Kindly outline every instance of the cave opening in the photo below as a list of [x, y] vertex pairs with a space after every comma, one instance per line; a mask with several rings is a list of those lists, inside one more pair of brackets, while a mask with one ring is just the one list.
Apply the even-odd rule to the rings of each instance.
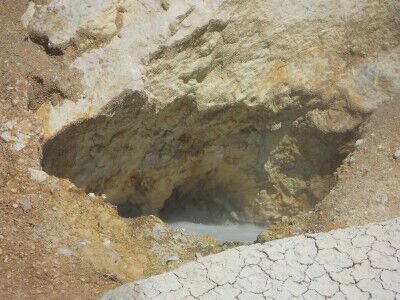
[[336, 182], [335, 172], [352, 148], [359, 123], [331, 122], [349, 127], [329, 127], [331, 123], [315, 124], [328, 114], [327, 123], [335, 116], [336, 111], [325, 111], [321, 103], [321, 108], [307, 107], [304, 103], [312, 101], [315, 106], [315, 95], [305, 93], [289, 95], [299, 104], [299, 109], [285, 110], [275, 115], [264, 107], [251, 107], [243, 103], [200, 111], [193, 101], [186, 99], [177, 100], [156, 113], [153, 106], [148, 106], [146, 95], [135, 92], [127, 92], [98, 117], [73, 124], [46, 142], [43, 148], [42, 166], [48, 173], [69, 179], [88, 192], [107, 195], [107, 200], [117, 206], [120, 217], [131, 218], [144, 215], [155, 215], [176, 228], [186, 228], [201, 234], [208, 233], [222, 241], [234, 240], [253, 241], [261, 230], [270, 224], [277, 223], [285, 216], [294, 216], [310, 210], [327, 195]]
[[237, 198], [240, 193], [232, 193], [232, 191], [227, 191], [222, 185], [218, 189], [210, 188], [204, 179], [197, 182], [196, 187], [192, 187], [188, 190], [187, 186], [179, 187], [174, 189], [171, 195], [166, 201], [159, 215], [161, 219], [170, 225], [173, 229], [183, 229], [201, 235], [206, 235], [212, 237], [221, 243], [237, 242], [250, 243], [255, 241], [257, 237], [269, 224], [265, 223], [261, 224], [257, 224], [252, 222], [242, 222], [237, 211], [240, 211], [240, 199]]

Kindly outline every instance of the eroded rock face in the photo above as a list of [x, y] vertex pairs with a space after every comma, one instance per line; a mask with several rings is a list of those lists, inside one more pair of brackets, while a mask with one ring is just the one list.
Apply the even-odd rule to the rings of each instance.
[[47, 141], [44, 150], [43, 168], [58, 176], [69, 177], [78, 185], [98, 193], [105, 193], [115, 204], [130, 201], [138, 212], [157, 214], [164, 209], [178, 209], [183, 201], [190, 202], [200, 212], [211, 203], [229, 217], [234, 212], [240, 220], [263, 222], [305, 211], [327, 194], [334, 183], [334, 171], [349, 150], [347, 145], [354, 140], [355, 131], [369, 113], [399, 90], [399, 27], [399, 3], [393, 0], [381, 1], [251, 1], [191, 1], [187, 0], [139, 2], [134, 0], [118, 1], [85, 1], [85, 6], [74, 1], [55, 0], [47, 5], [31, 5], [24, 18], [32, 39], [40, 42], [52, 53], [64, 54], [74, 58], [72, 66], [82, 71], [84, 92], [81, 99], [74, 102], [67, 99], [60, 105], [43, 104], [37, 113], [43, 119]]

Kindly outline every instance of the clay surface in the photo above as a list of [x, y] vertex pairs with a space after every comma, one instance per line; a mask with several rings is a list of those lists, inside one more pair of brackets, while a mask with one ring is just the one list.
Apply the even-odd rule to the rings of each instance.
[[340, 299], [394, 299], [400, 296], [400, 218], [386, 222], [323, 233], [293, 237], [262, 244], [235, 248], [206, 258], [201, 258], [174, 271], [122, 286], [104, 295], [102, 300], [121, 299], [233, 299], [323, 299], [329, 298]]

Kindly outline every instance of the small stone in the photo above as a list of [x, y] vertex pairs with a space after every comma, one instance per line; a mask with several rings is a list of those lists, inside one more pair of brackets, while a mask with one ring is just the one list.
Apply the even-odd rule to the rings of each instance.
[[168, 257], [166, 261], [166, 264], [170, 264], [169, 263], [178, 261], [181, 259], [177, 256], [170, 256], [172, 257]]
[[364, 142], [364, 140], [363, 139], [359, 139], [355, 142], [355, 146], [357, 147], [361, 146]]
[[47, 173], [43, 171], [30, 168], [28, 170], [30, 174], [30, 178], [35, 181], [39, 183], [41, 183], [45, 181], [48, 177], [48, 175]]
[[8, 130], [12, 130], [14, 127], [14, 125], [12, 121], [9, 121], [5, 123], [2, 127], [2, 129]]
[[85, 239], [84, 240], [80, 240], [78, 243], [83, 246], [89, 245], [90, 243], [90, 241]]
[[271, 125], [271, 131], [277, 131], [277, 130], [281, 129], [282, 125], [282, 123], [280, 122], [278, 123], [276, 123]]
[[382, 150], [383, 149], [383, 145], [381, 144], [378, 145], [378, 150]]
[[168, 1], [166, 0], [162, 0], [161, 2], [161, 6], [163, 9], [163, 10], [167, 11], [169, 9], [170, 5]]
[[111, 240], [107, 239], [104, 239], [103, 241], [103, 245], [107, 247], [110, 247], [112, 243]]
[[16, 141], [14, 145], [14, 149], [17, 151], [23, 150], [26, 146], [26, 143], [23, 141]]
[[19, 201], [17, 202], [22, 209], [25, 213], [32, 209], [32, 205], [30, 200], [28, 199], [19, 199], [21, 200], [17, 200]]
[[15, 209], [19, 207], [19, 205], [15, 203], [11, 206]]
[[13, 139], [10, 133], [6, 131], [6, 132], [1, 133], [0, 135], [1, 139], [2, 139], [6, 142], [9, 142], [13, 140]]
[[96, 197], [95, 193], [89, 193], [88, 196], [92, 198], [95, 198]]
[[60, 255], [67, 256], [71, 256], [73, 254], [72, 250], [67, 247], [60, 247], [59, 249], [58, 247], [58, 252]]
[[231, 211], [230, 214], [232, 218], [236, 221], [239, 221], [239, 218], [236, 212], [235, 211]]
[[394, 154], [394, 156], [393, 154], [394, 159], [399, 160], [400, 158], [400, 149], [397, 149]]
[[106, 194], [102, 194], [101, 196], [103, 199], [107, 199], [107, 198]]

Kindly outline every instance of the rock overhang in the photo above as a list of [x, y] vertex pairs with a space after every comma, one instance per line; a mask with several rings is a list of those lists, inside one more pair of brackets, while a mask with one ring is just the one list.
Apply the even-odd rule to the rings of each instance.
[[[237, 1], [213, 1], [200, 3], [189, 1], [170, 1], [167, 10], [165, 4], [156, 2], [147, 7], [136, 1], [103, 1], [83, 10], [60, 14], [65, 23], [71, 18], [77, 23], [67, 25], [74, 30], [52, 29], [51, 18], [42, 17], [61, 5], [61, 0], [44, 7], [31, 7], [25, 22], [33, 35], [47, 25], [54, 36], [70, 34], [60, 46], [67, 53], [78, 41], [85, 45], [85, 40], [73, 38], [81, 28], [93, 27], [99, 30], [95, 22], [104, 11], [117, 11], [123, 15], [116, 35], [104, 42], [71, 54], [74, 60], [72, 64], [83, 72], [84, 97], [76, 102], [67, 100], [58, 106], [45, 104], [38, 111], [45, 124], [47, 142], [43, 164], [49, 171], [72, 178], [77, 184], [91, 191], [107, 192], [114, 203], [132, 200], [145, 213], [158, 213], [175, 192], [188, 198], [196, 195], [202, 182], [208, 182], [205, 197], [218, 199], [222, 193], [227, 197], [226, 211], [240, 211], [243, 219], [265, 221], [257, 215], [262, 205], [265, 214], [274, 219], [308, 210], [328, 193], [335, 181], [334, 171], [351, 148], [348, 144], [354, 141], [357, 128], [379, 104], [389, 99], [399, 87], [395, 80], [399, 48], [393, 41], [397, 31], [393, 24], [397, 17], [391, 1], [379, 4], [374, 1], [351, 2], [271, 2], [246, 5]], [[68, 142], [67, 155], [52, 167], [64, 148]], [[384, 38], [378, 42], [370, 40], [385, 31]], [[289, 13], [282, 16], [282, 8], [290, 5]], [[377, 23], [380, 27], [371, 37], [370, 31]], [[250, 200], [251, 206], [242, 207]]]

